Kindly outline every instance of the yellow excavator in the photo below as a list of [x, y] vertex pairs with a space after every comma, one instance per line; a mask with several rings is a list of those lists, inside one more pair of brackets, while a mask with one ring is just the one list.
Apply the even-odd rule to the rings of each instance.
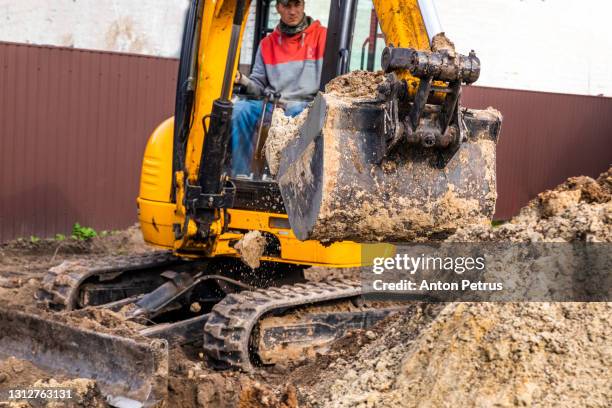
[[[322, 209], [337, 209], [347, 204], [337, 200], [325, 201], [330, 182], [322, 179], [328, 170], [331, 141], [352, 146], [351, 157], [335, 160], [341, 185], [358, 185], [362, 192], [374, 191], [372, 183], [383, 189], [381, 196], [393, 194], [412, 199], [411, 205], [426, 213], [429, 204], [451, 192], [473, 203], [472, 213], [491, 218], [494, 207], [495, 187], [494, 171], [495, 151], [479, 149], [478, 140], [497, 141], [502, 117], [460, 107], [461, 85], [474, 83], [480, 74], [480, 62], [473, 52], [467, 56], [432, 43], [441, 30], [432, 0], [373, 0], [374, 12], [365, 22], [357, 22], [358, 0], [331, 0], [321, 90], [332, 80], [349, 72], [355, 27], [371, 23], [367, 57], [369, 68], [374, 67], [378, 23], [386, 41], [381, 66], [386, 76], [375, 97], [330, 115], [333, 101], [322, 92], [313, 102], [302, 130], [285, 150], [277, 178], [265, 172], [233, 176], [229, 171], [234, 80], [238, 66], [270, 30], [274, 20], [272, 0], [216, 0], [192, 0], [186, 18], [178, 77], [175, 116], [161, 124], [150, 137], [144, 155], [137, 211], [145, 242], [162, 249], [148, 254], [63, 264], [48, 271], [38, 296], [47, 309], [58, 311], [103, 308], [124, 313], [126, 317], [142, 325], [141, 339], [128, 339], [108, 334], [92, 333], [44, 318], [11, 311], [0, 312], [0, 354], [14, 355], [67, 374], [93, 378], [116, 407], [136, 401], [149, 407], [164, 400], [168, 368], [168, 344], [198, 344], [214, 366], [250, 370], [320, 350], [347, 330], [369, 327], [397, 309], [397, 305], [375, 307], [362, 300], [361, 283], [347, 280], [305, 281], [304, 270], [309, 267], [346, 268], [362, 266], [365, 253], [391, 254], [394, 247], [361, 239], [355, 228], [337, 228], [329, 238], [321, 234]], [[258, 231], [265, 241], [260, 266], [254, 270], [242, 263], [237, 245], [250, 231]], [[409, 164], [402, 173], [387, 172], [389, 160]], [[435, 219], [443, 218], [437, 207], [430, 211], [432, 233], [437, 233]], [[394, 234], [413, 225], [400, 217]], [[307, 182], [296, 183], [305, 168], [310, 170]], [[348, 218], [351, 227], [369, 220]], [[248, 21], [253, 35], [244, 34]], [[345, 197], [355, 203], [355, 191]], [[252, 38], [251, 44], [243, 44], [243, 38]]]

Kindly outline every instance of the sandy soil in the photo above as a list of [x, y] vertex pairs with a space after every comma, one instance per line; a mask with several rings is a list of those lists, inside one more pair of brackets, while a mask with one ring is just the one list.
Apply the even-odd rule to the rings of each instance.
[[385, 80], [385, 74], [381, 71], [374, 72], [357, 70], [359, 71], [353, 71], [348, 75], [344, 75], [333, 79], [326, 85], [325, 90], [326, 94], [358, 99], [373, 99], [377, 97], [378, 92], [378, 88]]
[[305, 121], [308, 114], [309, 107], [295, 117], [289, 117], [284, 115], [284, 110], [280, 109], [276, 109], [273, 113], [271, 125], [264, 148], [266, 159], [271, 175], [275, 176], [278, 172], [280, 163], [281, 153], [284, 148], [293, 141], [299, 129]]
[[459, 229], [449, 240], [460, 242], [502, 241], [533, 242], [569, 242], [576, 241], [599, 242], [612, 242], [612, 168], [600, 175], [597, 180], [587, 177], [572, 177], [555, 189], [541, 193], [525, 207], [521, 210], [520, 214], [509, 222], [497, 227], [489, 225], [475, 225]]
[[[80, 407], [90, 407], [95, 408], [108, 406], [104, 398], [101, 394], [94, 380], [81, 378], [73, 379], [68, 379], [56, 376], [52, 376], [26, 361], [20, 360], [14, 358], [10, 358], [0, 362], [0, 407], [10, 389], [22, 389], [26, 388], [47, 389], [61, 388], [71, 390], [72, 394], [70, 400], [66, 400], [50, 402], [44, 405], [57, 408], [69, 406]], [[11, 401], [10, 407], [30, 407], [31, 405], [15, 401]]]

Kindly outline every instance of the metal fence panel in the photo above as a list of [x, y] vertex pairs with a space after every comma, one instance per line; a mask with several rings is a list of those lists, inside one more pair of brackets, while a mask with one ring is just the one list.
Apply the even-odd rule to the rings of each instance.
[[0, 241], [33, 235], [46, 237], [69, 232], [75, 221], [101, 229], [122, 228], [136, 221], [136, 200], [142, 155], [148, 136], [157, 125], [173, 113], [177, 60], [113, 53], [6, 43], [0, 43], [0, 180], [2, 187], [0, 194]]
[[497, 168], [499, 196], [496, 211], [496, 219], [507, 219], [516, 214], [520, 208], [542, 191], [552, 188], [571, 176], [584, 175], [595, 177], [612, 165], [612, 98], [550, 93], [481, 87], [466, 87], [464, 91], [463, 105], [478, 108], [494, 107], [502, 112], [504, 118], [498, 150]]

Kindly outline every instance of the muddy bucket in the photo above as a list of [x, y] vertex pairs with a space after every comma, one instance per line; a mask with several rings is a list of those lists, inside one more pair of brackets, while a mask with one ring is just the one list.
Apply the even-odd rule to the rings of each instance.
[[450, 234], [463, 225], [490, 222], [494, 212], [496, 197], [496, 145], [501, 126], [501, 114], [493, 109], [479, 111], [462, 109], [461, 120], [465, 138], [459, 145], [443, 150], [411, 145], [400, 146], [395, 152], [381, 159], [382, 146], [383, 107], [373, 102], [354, 101], [327, 94], [318, 94], [298, 135], [283, 151], [277, 178], [292, 229], [299, 240], [311, 239], [329, 242], [347, 240], [359, 242], [394, 241], [410, 241], [420, 237], [437, 237]]

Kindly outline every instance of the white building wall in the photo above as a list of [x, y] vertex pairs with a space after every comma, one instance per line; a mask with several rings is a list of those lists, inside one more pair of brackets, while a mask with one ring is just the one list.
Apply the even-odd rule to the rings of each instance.
[[[476, 51], [482, 62], [482, 74], [478, 85], [580, 94], [612, 96], [612, 25], [607, 23], [612, 13], [612, 2], [607, 0], [442, 0], [433, 0], [437, 8], [443, 28], [461, 52]], [[188, 6], [187, 0], [0, 0], [0, 41], [7, 41], [137, 53], [176, 58], [179, 51], [184, 14]], [[306, 0], [308, 12], [318, 18], [324, 17], [329, 8], [329, 0]], [[359, 25], [355, 45], [363, 40], [368, 27]], [[371, 0], [360, 0], [360, 13], [366, 13]], [[251, 56], [243, 52], [242, 62], [247, 62]]]
[[0, 0], [0, 41], [5, 41], [62, 46], [90, 49], [135, 53], [169, 57], [178, 57], [184, 17], [189, 4], [189, 0]]

